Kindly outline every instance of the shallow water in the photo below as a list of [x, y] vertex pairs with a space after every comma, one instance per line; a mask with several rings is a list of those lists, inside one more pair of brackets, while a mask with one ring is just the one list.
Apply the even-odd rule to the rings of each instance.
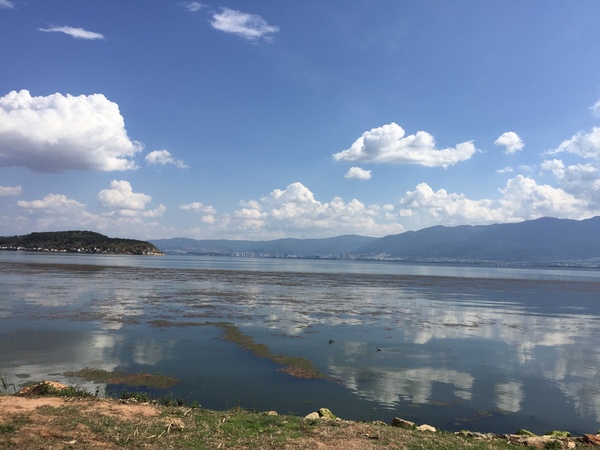
[[[34, 379], [52, 378], [61, 381], [61, 373], [91, 367], [112, 370], [157, 372], [177, 376], [183, 381], [168, 393], [216, 410], [238, 405], [304, 415], [324, 406], [345, 419], [390, 421], [394, 415], [447, 430], [468, 429], [504, 433], [526, 428], [538, 433], [559, 429], [581, 434], [600, 429], [600, 271], [591, 270], [482, 267], [359, 262], [190, 257], [132, 257], [97, 255], [56, 255], [0, 252], [0, 375], [15, 384]], [[222, 331], [209, 322], [230, 321], [275, 353], [308, 358], [322, 371], [340, 381], [299, 380], [277, 371], [277, 365], [221, 339]], [[155, 320], [184, 323], [188, 326], [154, 327]]]

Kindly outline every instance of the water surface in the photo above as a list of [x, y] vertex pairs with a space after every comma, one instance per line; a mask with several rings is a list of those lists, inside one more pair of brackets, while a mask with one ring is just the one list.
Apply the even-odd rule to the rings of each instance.
[[[596, 270], [519, 268], [359, 262], [177, 256], [157, 257], [130, 257], [107, 255], [61, 255], [0, 252], [0, 336], [5, 344], [0, 349], [0, 375], [14, 382], [46, 378], [61, 380], [61, 373], [91, 367], [112, 370], [158, 372], [179, 377], [183, 381], [168, 393], [213, 409], [240, 406], [302, 415], [326, 406], [345, 419], [390, 421], [394, 415], [447, 430], [468, 429], [503, 433], [525, 428], [540, 433], [559, 428], [580, 434], [600, 429], [600, 301], [600, 272]], [[275, 353], [308, 358], [323, 372], [340, 381], [300, 380], [277, 371], [278, 366], [222, 339], [222, 331], [209, 323], [229, 320]], [[151, 325], [158, 320], [187, 325], [160, 327]]]

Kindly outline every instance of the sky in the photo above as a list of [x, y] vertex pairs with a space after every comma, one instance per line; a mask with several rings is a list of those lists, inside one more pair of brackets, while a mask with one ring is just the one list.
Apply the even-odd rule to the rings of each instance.
[[515, 0], [392, 1], [378, 0], [234, 0], [230, 1], [130, 0], [0, 0], [0, 236], [11, 236], [43, 231], [89, 230], [116, 237], [148, 240], [170, 238], [271, 240], [281, 238], [319, 238], [350, 234], [379, 237], [438, 225], [451, 226], [517, 222], [547, 216], [579, 220], [600, 215], [600, 2], [596, 0], [561, 1]]

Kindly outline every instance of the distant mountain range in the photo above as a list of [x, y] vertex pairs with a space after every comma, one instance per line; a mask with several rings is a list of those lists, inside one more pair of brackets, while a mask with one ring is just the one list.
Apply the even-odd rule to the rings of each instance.
[[525, 222], [476, 226], [459, 226], [453, 227], [437, 226], [379, 238], [351, 235], [320, 239], [282, 239], [266, 241], [222, 240], [198, 240], [182, 238], [153, 240], [149, 241], [165, 253], [180, 253], [210, 255], [309, 258], [374, 259], [390, 259], [412, 261], [482, 261], [512, 263], [549, 263], [600, 259], [600, 216], [580, 221], [552, 218], [542, 218]]
[[237, 256], [267, 256], [316, 258], [321, 257], [338, 257], [342, 254], [351, 253], [377, 240], [377, 238], [353, 235], [346, 235], [337, 237], [318, 239], [282, 239], [266, 241], [224, 240], [198, 240], [182, 238], [151, 240], [150, 242], [166, 253], [184, 253], [208, 255]]

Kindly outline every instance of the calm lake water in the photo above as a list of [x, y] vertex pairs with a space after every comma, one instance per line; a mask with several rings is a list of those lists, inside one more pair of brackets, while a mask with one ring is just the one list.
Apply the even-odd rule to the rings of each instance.
[[[507, 268], [392, 263], [196, 257], [192, 256], [139, 257], [99, 255], [64, 255], [0, 252], [0, 376], [15, 384], [44, 379], [83, 384], [60, 375], [64, 372], [90, 368], [170, 374], [183, 380], [175, 388], [156, 394], [183, 398], [213, 410], [238, 406], [303, 415], [325, 406], [344, 419], [389, 421], [396, 416], [450, 431], [465, 429], [504, 433], [526, 428], [539, 434], [556, 428], [577, 434], [594, 433], [600, 429], [600, 270]], [[205, 322], [229, 321], [275, 353], [308, 358], [322, 371], [341, 382], [297, 379], [277, 371], [278, 366], [222, 339], [222, 330]], [[151, 326], [155, 319], [198, 326]], [[107, 386], [113, 392], [123, 387]]]

